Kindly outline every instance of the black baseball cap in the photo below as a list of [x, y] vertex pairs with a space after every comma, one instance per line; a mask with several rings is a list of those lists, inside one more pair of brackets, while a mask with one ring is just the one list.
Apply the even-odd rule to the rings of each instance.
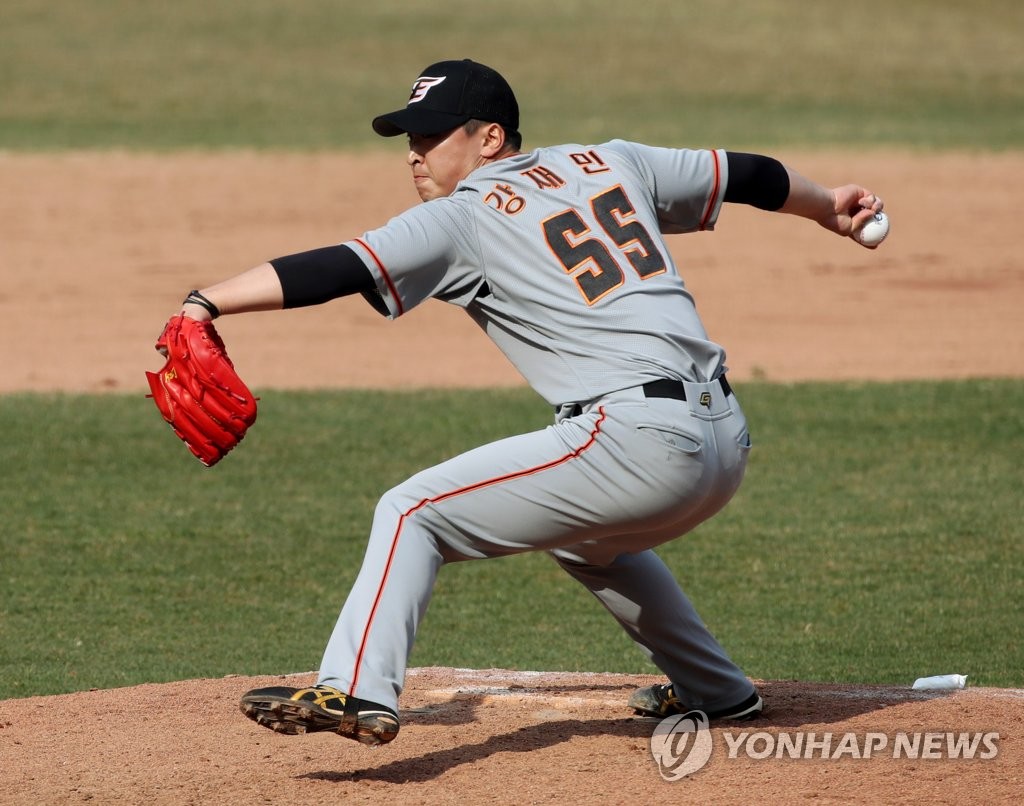
[[519, 131], [519, 109], [515, 96], [507, 81], [496, 70], [468, 59], [438, 62], [426, 68], [414, 83], [406, 108], [376, 117], [372, 123], [374, 131], [381, 136], [389, 137], [407, 133], [429, 136], [453, 129], [472, 119], [498, 123], [510, 131]]

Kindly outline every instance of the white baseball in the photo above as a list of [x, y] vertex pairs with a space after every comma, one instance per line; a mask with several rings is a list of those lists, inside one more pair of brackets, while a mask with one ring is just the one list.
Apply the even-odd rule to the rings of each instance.
[[878, 212], [859, 230], [853, 234], [854, 239], [865, 246], [872, 247], [876, 246], [882, 242], [888, 234], [889, 230], [889, 220], [887, 215], [883, 212]]

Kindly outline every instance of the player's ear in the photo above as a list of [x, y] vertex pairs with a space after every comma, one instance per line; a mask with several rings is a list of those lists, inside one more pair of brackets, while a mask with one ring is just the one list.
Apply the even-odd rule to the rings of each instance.
[[499, 155], [505, 147], [506, 140], [504, 128], [500, 124], [491, 122], [481, 128], [481, 156], [488, 158], [493, 158]]

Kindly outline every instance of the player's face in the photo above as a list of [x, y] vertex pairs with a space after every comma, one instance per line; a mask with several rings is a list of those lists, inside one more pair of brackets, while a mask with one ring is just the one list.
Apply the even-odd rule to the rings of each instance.
[[431, 136], [409, 134], [409, 149], [408, 161], [412, 171], [413, 181], [421, 200], [425, 201], [448, 196], [454, 191], [456, 185], [473, 170], [485, 162], [481, 152], [481, 137], [479, 132], [470, 136], [461, 126], [447, 132]]

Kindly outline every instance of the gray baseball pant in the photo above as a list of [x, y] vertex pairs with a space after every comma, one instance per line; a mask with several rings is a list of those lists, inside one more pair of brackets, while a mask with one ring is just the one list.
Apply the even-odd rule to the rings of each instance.
[[675, 687], [677, 696], [690, 707], [711, 710], [733, 706], [751, 694], [754, 687], [712, 636], [664, 562], [650, 549], [688, 532], [723, 508], [741, 483], [750, 445], [745, 418], [735, 397], [713, 383], [686, 383], [687, 400], [646, 397], [641, 386], [619, 391], [579, 406], [563, 406], [551, 427], [481, 446], [419, 473], [386, 493], [376, 507], [365, 557], [326, 648], [318, 681], [397, 711], [409, 655], [441, 566], [448, 562], [497, 557], [528, 551], [548, 551], [564, 570], [589, 589]]

